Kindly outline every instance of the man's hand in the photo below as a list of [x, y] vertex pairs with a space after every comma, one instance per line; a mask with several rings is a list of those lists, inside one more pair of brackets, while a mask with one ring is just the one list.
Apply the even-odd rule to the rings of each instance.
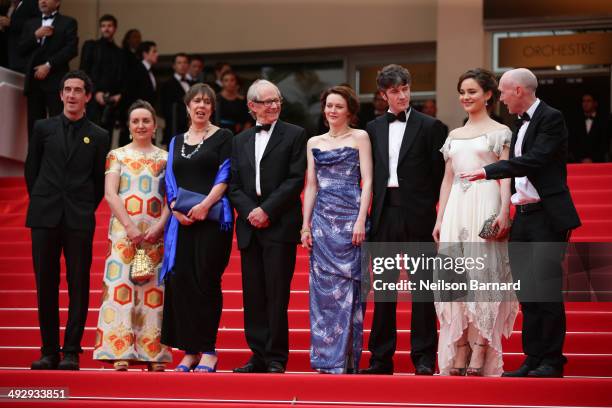
[[260, 208], [262, 207], [254, 208], [248, 216], [247, 219], [253, 227], [258, 228], [265, 228], [270, 225], [268, 215]]
[[0, 31], [4, 31], [6, 28], [10, 26], [10, 18], [6, 16], [0, 16]]
[[40, 40], [45, 37], [49, 37], [53, 35], [54, 33], [54, 28], [51, 26], [41, 26], [34, 33], [37, 40]]
[[95, 99], [98, 104], [102, 106], [105, 106], [106, 104], [104, 98], [104, 92], [99, 91], [95, 93]]
[[35, 67], [34, 70], [35, 71], [34, 76], [37, 80], [44, 80], [48, 75], [50, 71], [50, 66], [46, 64], [42, 64]]
[[466, 179], [469, 181], [475, 181], [479, 180], [484, 179], [486, 178], [486, 174], [485, 170], [482, 168], [480, 169], [475, 171], [469, 172], [464, 172], [459, 174], [460, 179], [461, 178]]

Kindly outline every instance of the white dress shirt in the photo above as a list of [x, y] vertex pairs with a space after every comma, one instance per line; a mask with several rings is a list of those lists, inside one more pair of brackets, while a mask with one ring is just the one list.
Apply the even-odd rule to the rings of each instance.
[[[534, 186], [530, 182], [527, 177], [515, 177], [515, 185], [516, 193], [512, 195], [511, 200], [512, 204], [517, 205], [521, 205], [539, 202], [541, 199]], [[518, 132], [514, 152], [515, 157], [520, 157], [522, 154], [522, 145], [526, 132], [531, 121], [523, 123]], [[533, 120], [533, 115], [537, 108], [541, 100], [537, 99], [526, 112]]]
[[150, 80], [153, 85], [153, 89], [156, 90], [156, 81], [154, 76], [151, 70], [152, 66], [151, 65], [148, 61], [144, 60], [142, 60], [142, 63], [145, 67], [148, 72]]
[[[262, 195], [261, 191], [260, 180], [260, 163], [271, 135], [275, 127], [276, 122], [274, 122], [271, 127], [269, 131], [262, 130], [255, 134], [255, 158], [256, 180], [255, 184], [256, 186], [256, 192], [258, 196]], [[258, 121], [257, 125], [262, 125]]]
[[595, 115], [595, 114], [592, 116], [590, 116], [585, 119], [585, 125], [586, 133], [589, 134], [591, 130], [593, 123]]
[[187, 93], [190, 87], [189, 83], [187, 81], [187, 76], [184, 80], [178, 73], [174, 73], [174, 77], [180, 84], [185, 92], [186, 93]]
[[389, 124], [389, 175], [387, 187], [399, 187], [399, 182], [397, 174], [397, 170], [401, 145], [403, 140], [404, 134], [411, 110], [410, 107], [406, 114], [406, 122], [402, 122], [397, 120]]

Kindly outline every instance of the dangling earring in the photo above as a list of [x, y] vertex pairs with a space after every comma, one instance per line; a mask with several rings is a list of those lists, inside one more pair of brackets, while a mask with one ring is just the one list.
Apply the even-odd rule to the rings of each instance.
[[485, 106], [488, 106], [489, 102], [488, 98], [485, 102]]
[[129, 135], [129, 139], [132, 140], [133, 140], [133, 137], [131, 133]]

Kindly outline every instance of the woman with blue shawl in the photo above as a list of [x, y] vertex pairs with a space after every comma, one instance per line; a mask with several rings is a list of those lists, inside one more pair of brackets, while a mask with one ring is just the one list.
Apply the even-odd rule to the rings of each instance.
[[232, 133], [211, 124], [210, 119], [215, 107], [215, 93], [208, 85], [200, 83], [192, 86], [184, 98], [190, 120], [190, 127], [186, 133], [177, 135], [170, 142], [166, 175], [167, 203], [173, 211], [165, 230], [165, 250], [160, 280], [165, 282], [164, 316], [162, 326], [162, 344], [186, 351], [175, 371], [214, 372], [217, 365], [216, 342], [222, 307], [221, 277], [229, 261], [231, 251], [233, 228], [231, 206], [225, 194], [229, 180]]

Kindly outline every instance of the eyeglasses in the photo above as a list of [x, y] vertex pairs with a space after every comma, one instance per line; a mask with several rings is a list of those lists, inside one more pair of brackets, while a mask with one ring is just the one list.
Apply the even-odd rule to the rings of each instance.
[[274, 99], [261, 101], [257, 100], [253, 100], [254, 103], [263, 104], [266, 108], [272, 107], [273, 104], [282, 105], [283, 101], [283, 99], [281, 98], [278, 98]]

